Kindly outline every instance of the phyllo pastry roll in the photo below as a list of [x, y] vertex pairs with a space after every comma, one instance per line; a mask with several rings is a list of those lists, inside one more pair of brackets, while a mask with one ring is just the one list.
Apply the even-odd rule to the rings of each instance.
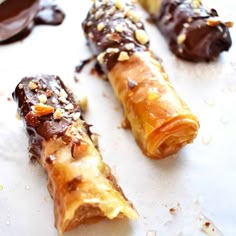
[[70, 230], [83, 223], [89, 223], [104, 218], [112, 219], [117, 218], [128, 218], [133, 219], [137, 218], [137, 214], [133, 206], [127, 199], [118, 185], [108, 166], [102, 161], [102, 157], [93, 141], [93, 138], [88, 126], [83, 119], [80, 108], [76, 102], [73, 96], [64, 85], [58, 76], [45, 75], [41, 76], [23, 78], [14, 91], [13, 96], [18, 105], [18, 111], [24, 122], [29, 139], [29, 152], [32, 158], [36, 158], [46, 171], [48, 175], [48, 189], [54, 201], [54, 205], [55, 225], [61, 235], [65, 231]]
[[123, 106], [126, 118], [130, 124], [133, 133], [144, 154], [153, 158], [162, 158], [177, 152], [184, 145], [192, 142], [196, 135], [199, 127], [198, 120], [181, 98], [177, 94], [170, 83], [168, 77], [160, 63], [153, 55], [149, 48], [149, 39], [134, 4], [130, 1], [117, 1], [96, 0], [83, 23], [83, 28], [90, 46], [94, 53], [97, 54], [97, 60], [101, 68], [108, 78], [116, 94]]
[[[217, 11], [214, 9], [205, 7], [200, 0], [153, 0], [145, 1], [139, 0], [142, 5], [150, 12], [153, 20], [167, 40], [168, 40], [171, 51], [179, 57], [191, 61], [209, 61], [218, 57], [221, 52], [228, 51], [232, 43], [230, 34], [228, 28], [232, 27], [233, 23], [229, 21], [223, 21], [218, 15]], [[153, 9], [153, 5], [157, 4], [159, 1], [160, 8], [156, 7], [156, 13]]]

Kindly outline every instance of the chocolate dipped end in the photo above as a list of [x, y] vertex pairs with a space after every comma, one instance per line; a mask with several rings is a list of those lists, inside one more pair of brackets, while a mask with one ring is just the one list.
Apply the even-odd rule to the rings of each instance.
[[0, 6], [0, 45], [12, 43], [23, 39], [27, 37], [31, 32], [36, 25], [60, 25], [63, 21], [65, 17], [64, 13], [53, 1], [49, 0], [26, 0], [22, 1], [16, 0], [5, 0]]
[[29, 138], [30, 147], [29, 150], [31, 157], [39, 159], [41, 155], [42, 143], [43, 140], [48, 140], [54, 137], [62, 136], [71, 123], [78, 118], [82, 119], [80, 109], [76, 103], [73, 96], [65, 86], [59, 77], [51, 75], [41, 75], [43, 76], [31, 77], [24, 77], [13, 92], [13, 99], [17, 102], [19, 115], [23, 118]]
[[219, 56], [220, 53], [224, 51], [228, 51], [232, 44], [232, 42], [227, 24], [219, 20], [216, 10], [212, 9], [208, 11], [199, 0], [192, 0], [191, 2], [186, 0], [163, 0], [161, 6], [159, 14], [156, 16], [152, 16], [155, 22], [164, 36], [169, 40], [169, 46], [172, 52], [181, 58], [191, 61], [209, 61], [214, 59]]
[[21, 1], [11, 0], [7, 0], [0, 4], [0, 41], [3, 41], [8, 39], [12, 37], [13, 36], [18, 34], [29, 26], [32, 22], [38, 11], [39, 7], [39, 0], [27, 0]]
[[97, 59], [104, 73], [106, 73], [111, 70], [118, 61], [126, 61], [133, 53], [148, 50], [149, 42], [148, 37], [144, 29], [143, 23], [140, 20], [140, 18], [135, 9], [135, 5], [128, 1], [108, 1], [99, 0], [95, 1], [82, 25], [86, 37], [87, 37], [89, 45], [95, 55], [97, 55]]

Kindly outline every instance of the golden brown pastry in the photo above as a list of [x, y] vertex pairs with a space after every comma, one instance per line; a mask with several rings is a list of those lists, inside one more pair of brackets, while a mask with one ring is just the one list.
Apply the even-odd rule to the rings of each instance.
[[88, 126], [82, 118], [81, 111], [74, 99], [73, 95], [68, 91], [59, 77], [55, 76], [44, 75], [36, 77], [26, 77], [18, 84], [13, 94], [14, 99], [18, 105], [18, 112], [24, 121], [29, 138], [31, 158], [36, 158], [46, 171], [48, 175], [48, 188], [51, 195], [54, 200], [55, 225], [60, 235], [64, 232], [72, 229], [81, 224], [93, 222], [103, 218], [113, 219], [118, 218], [128, 218], [133, 219], [137, 218], [137, 213], [132, 204], [127, 200], [112, 174], [110, 169], [102, 160], [102, 158], [93, 141], [93, 137]]
[[148, 156], [154, 158], [162, 158], [177, 152], [181, 147], [188, 143], [191, 143], [196, 136], [199, 126], [198, 121], [189, 108], [177, 94], [170, 83], [166, 74], [159, 61], [155, 59], [149, 49], [149, 39], [134, 5], [131, 1], [113, 0], [115, 1], [98, 0], [95, 1], [83, 23], [83, 28], [89, 44], [95, 54], [97, 54], [97, 60], [103, 71], [107, 76], [118, 98], [122, 103], [126, 117], [129, 122], [134, 135], [143, 152]]

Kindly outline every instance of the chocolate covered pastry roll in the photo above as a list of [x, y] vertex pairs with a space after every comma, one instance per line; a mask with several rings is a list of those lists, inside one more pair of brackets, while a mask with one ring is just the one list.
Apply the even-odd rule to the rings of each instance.
[[29, 152], [32, 157], [36, 158], [46, 171], [48, 175], [48, 189], [54, 201], [54, 205], [55, 225], [61, 235], [66, 231], [70, 230], [81, 224], [95, 221], [104, 218], [112, 219], [117, 218], [128, 218], [133, 219], [137, 218], [137, 214], [131, 203], [127, 200], [112, 174], [110, 169], [102, 160], [102, 158], [93, 141], [89, 127], [85, 122], [82, 117], [80, 109], [73, 96], [64, 85], [58, 76], [44, 75], [42, 76], [23, 78], [14, 91], [13, 96], [18, 105], [18, 111], [24, 122], [29, 139]]
[[[145, 1], [139, 0], [142, 5], [149, 11], [154, 22], [165, 37], [168, 40], [171, 51], [180, 58], [191, 61], [209, 61], [218, 57], [221, 52], [228, 51], [232, 43], [228, 27], [232, 27], [233, 22], [225, 22], [220, 19], [216, 10], [212, 9], [208, 9], [202, 4], [201, 0], [151, 0]], [[155, 8], [154, 6], [157, 5], [157, 1], [160, 6]]]
[[149, 39], [134, 5], [131, 1], [114, 0], [96, 0], [83, 23], [83, 28], [89, 44], [94, 53], [97, 55], [97, 61], [108, 78], [116, 95], [122, 103], [126, 117], [130, 125], [136, 140], [145, 154], [152, 158], [162, 158], [177, 152], [181, 147], [188, 143], [191, 143], [196, 136], [199, 126], [198, 120], [185, 103], [177, 94], [170, 83], [168, 77], [160, 63], [154, 58], [152, 53], [149, 49]]

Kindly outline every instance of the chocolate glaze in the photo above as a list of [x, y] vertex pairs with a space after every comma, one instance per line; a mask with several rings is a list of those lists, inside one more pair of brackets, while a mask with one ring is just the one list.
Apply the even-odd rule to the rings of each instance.
[[[226, 25], [222, 22], [215, 26], [211, 26], [207, 24], [209, 18], [218, 16], [217, 12], [213, 9], [207, 10], [199, 0], [162, 0], [160, 10], [156, 16], [153, 16], [153, 19], [163, 34], [168, 40], [171, 51], [179, 57], [191, 61], [208, 61], [216, 58], [222, 51], [228, 51], [232, 43], [229, 31]], [[180, 35], [183, 35], [183, 40], [178, 40]], [[198, 5], [194, 7], [194, 2]]]
[[75, 68], [75, 72], [78, 73], [80, 73], [87, 64], [88, 64], [96, 58], [93, 56], [89, 58], [81, 61], [80, 62]]
[[[98, 60], [102, 69], [105, 73], [113, 68], [116, 63], [121, 52], [127, 52], [129, 56], [135, 52], [140, 51], [144, 51], [148, 49], [149, 42], [142, 44], [136, 39], [135, 35], [135, 31], [139, 29], [144, 30], [143, 23], [137, 18], [135, 18], [136, 13], [134, 4], [129, 3], [120, 1], [124, 4], [123, 8], [116, 5], [115, 1], [111, 0], [106, 2], [101, 0], [94, 3], [82, 25], [83, 29], [88, 40], [89, 45], [95, 55], [104, 53], [103, 58], [103, 62], [100, 60]], [[132, 45], [131, 47], [127, 47], [127, 45]], [[108, 53], [108, 49], [111, 49]]]
[[62, 23], [65, 17], [64, 12], [56, 5], [52, 1], [46, 0], [26, 0], [22, 1], [16, 0], [5, 0], [0, 6], [0, 44], [6, 44], [21, 40], [28, 36], [36, 25], [58, 25]]
[[[18, 106], [18, 111], [19, 115], [23, 118], [29, 138], [30, 147], [29, 151], [32, 157], [39, 158], [41, 153], [42, 145], [42, 140], [49, 140], [50, 138], [62, 136], [68, 127], [75, 120], [74, 115], [79, 113], [79, 118], [83, 120], [80, 109], [73, 96], [68, 90], [60, 79], [59, 77], [51, 75], [41, 75], [43, 76], [31, 77], [24, 77], [21, 81], [17, 86], [13, 94], [13, 99], [17, 102]], [[46, 105], [52, 106], [55, 110], [58, 108], [63, 109], [65, 112], [62, 118], [55, 120], [53, 114], [42, 116], [37, 116], [33, 110], [33, 106], [40, 103], [39, 98], [41, 94], [47, 95]], [[62, 102], [61, 97], [64, 92], [67, 94], [66, 101]], [[68, 104], [72, 104], [74, 108], [70, 110], [68, 110], [64, 107]], [[89, 135], [91, 135], [88, 125], [85, 123], [84, 127]], [[31, 81], [38, 86], [35, 90], [30, 85]]]

